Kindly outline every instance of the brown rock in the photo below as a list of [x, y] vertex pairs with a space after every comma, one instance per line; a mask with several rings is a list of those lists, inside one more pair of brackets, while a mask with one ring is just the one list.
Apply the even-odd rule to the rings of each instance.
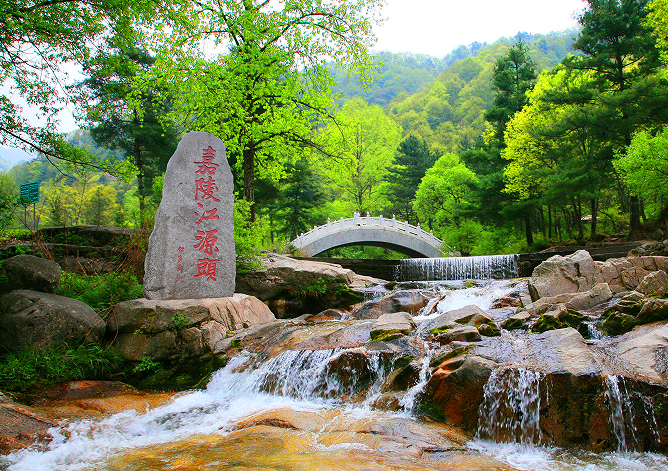
[[469, 356], [455, 370], [449, 370], [442, 368], [436, 370], [427, 384], [423, 401], [420, 410], [437, 419], [470, 432], [476, 432], [478, 421], [478, 409], [483, 399], [483, 389], [496, 364], [490, 360], [475, 356]]
[[652, 296], [665, 297], [668, 292], [668, 275], [663, 271], [659, 270], [659, 271], [649, 273], [643, 279], [636, 289], [637, 292]]
[[354, 279], [354, 272], [335, 264], [305, 260], [297, 260], [287, 256], [269, 252], [263, 260], [263, 269], [244, 274], [238, 274], [236, 282], [236, 288], [238, 292], [254, 296], [264, 301], [288, 296], [293, 297], [303, 291], [304, 286], [311, 285], [322, 281], [328, 289], [335, 289], [339, 284], [350, 285]]
[[591, 256], [587, 251], [581, 250], [564, 257], [556, 255], [543, 262], [536, 267], [529, 281], [529, 290], [533, 302], [543, 297], [549, 297], [564, 293], [570, 293], [587, 291], [593, 287], [595, 281], [596, 267]]
[[415, 290], [401, 290], [376, 300], [371, 300], [366, 302], [359, 308], [350, 313], [350, 318], [355, 319], [375, 319], [384, 314], [399, 312], [406, 312], [412, 315], [416, 315], [423, 307], [427, 305], [429, 298], [424, 294]]

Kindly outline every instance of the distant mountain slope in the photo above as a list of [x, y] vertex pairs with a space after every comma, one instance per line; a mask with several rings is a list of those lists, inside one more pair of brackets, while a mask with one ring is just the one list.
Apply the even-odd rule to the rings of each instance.
[[[442, 59], [426, 55], [405, 53], [399, 54], [382, 52], [375, 55], [376, 71], [373, 75], [374, 81], [364, 90], [357, 76], [349, 77], [342, 71], [333, 65], [328, 66], [336, 84], [334, 91], [342, 95], [342, 101], [358, 96], [364, 98], [367, 102], [386, 106], [397, 97], [416, 94], [434, 82], [439, 75], [451, 67], [468, 69], [462, 78], [467, 81], [473, 79], [481, 70], [474, 71], [469, 63], [457, 64], [469, 58], [485, 57], [485, 62], [491, 58], [493, 62], [500, 56], [499, 51], [510, 46], [520, 38], [532, 48], [532, 57], [538, 64], [541, 70], [558, 64], [569, 51], [574, 38], [577, 33], [576, 29], [544, 35], [520, 33], [515, 38], [502, 38], [491, 44], [474, 43], [467, 46], [460, 46]], [[475, 75], [467, 77], [467, 72]]]
[[[401, 125], [406, 135], [413, 134], [424, 139], [433, 147], [443, 152], [456, 152], [480, 136], [485, 130], [484, 112], [490, 107], [496, 92], [492, 85], [492, 74], [497, 59], [505, 55], [509, 47], [520, 38], [504, 38], [481, 48], [477, 54], [462, 59], [445, 68], [435, 80], [418, 93], [397, 95], [387, 108]], [[568, 54], [577, 31], [572, 30], [564, 32], [541, 35], [520, 35], [521, 39], [529, 46], [531, 56], [540, 71], [556, 66]]]
[[0, 146], [0, 171], [7, 171], [17, 164], [21, 162], [26, 162], [31, 160], [36, 157], [23, 151], [19, 149], [12, 148]]

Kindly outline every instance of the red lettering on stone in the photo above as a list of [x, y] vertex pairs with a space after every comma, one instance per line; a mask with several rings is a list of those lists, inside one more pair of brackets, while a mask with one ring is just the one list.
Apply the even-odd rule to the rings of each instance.
[[220, 250], [213, 245], [217, 242], [217, 238], [214, 234], [218, 232], [217, 230], [203, 231], [198, 230], [195, 239], [199, 242], [192, 247], [199, 249], [197, 250], [203, 251], [209, 255], [213, 255], [213, 251], [217, 252]]
[[198, 273], [194, 277], [206, 276], [206, 279], [216, 281], [215, 274], [216, 276], [216, 264], [220, 262], [220, 259], [199, 259], [198, 262], [197, 269]]
[[199, 166], [199, 167], [196, 173], [213, 175], [216, 171], [216, 169], [219, 165], [213, 162], [214, 157], [216, 152], [210, 145], [207, 149], [203, 149], [202, 162], [193, 162]]
[[[208, 220], [216, 219], [218, 220], [221, 218], [216, 214], [217, 212], [217, 208], [213, 208], [213, 209], [205, 211], [200, 218], [196, 223], [196, 225], [200, 225], [203, 221]], [[194, 212], [195, 216], [199, 216], [198, 212]]]
[[196, 185], [196, 190], [195, 199], [198, 200], [199, 198], [199, 194], [202, 193], [202, 199], [211, 199], [217, 202], [221, 201], [213, 196], [213, 191], [218, 191], [218, 187], [216, 186], [215, 181], [209, 176], [206, 182], [203, 177], [195, 181]]

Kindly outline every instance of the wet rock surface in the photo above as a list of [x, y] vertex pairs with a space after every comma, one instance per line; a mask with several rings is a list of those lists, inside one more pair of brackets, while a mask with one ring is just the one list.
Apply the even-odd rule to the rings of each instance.
[[[240, 320], [233, 332], [221, 321], [216, 341], [206, 325], [214, 320], [211, 312], [190, 311], [182, 305], [185, 320], [181, 329], [170, 329], [174, 311], [120, 315], [116, 331], [136, 338], [165, 336], [166, 342], [184, 349], [181, 359], [215, 346], [215, 354], [229, 362], [224, 372], [232, 378], [234, 394], [262, 393], [304, 401], [325, 399], [339, 406], [410, 413], [460, 429], [462, 434], [495, 440], [572, 447], [596, 451], [668, 451], [668, 333], [664, 316], [668, 302], [646, 286], [661, 286], [662, 257], [648, 257], [614, 261], [607, 265], [589, 263], [586, 253], [581, 253], [562, 268], [550, 271], [569, 281], [569, 291], [550, 293], [520, 307], [507, 300], [527, 299], [527, 281], [486, 282], [401, 285], [350, 310], [327, 310], [316, 314], [252, 324]], [[234, 444], [246, 443], [242, 437], [279, 443], [295, 447], [293, 431], [308, 432], [313, 427], [322, 427], [322, 415], [291, 409], [289, 413], [265, 413], [239, 420], [233, 431]], [[372, 447], [372, 441], [352, 439], [359, 431], [349, 429], [337, 431], [319, 444], [357, 443]], [[417, 455], [431, 453], [429, 434], [416, 438], [403, 428], [400, 435], [414, 441]], [[138, 464], [155, 450], [137, 449], [122, 459]], [[619, 332], [606, 335], [606, 324], [623, 315]], [[548, 270], [540, 271], [534, 292], [545, 291]], [[381, 428], [370, 427], [363, 432], [394, 442]], [[150, 326], [141, 336], [132, 331], [150, 320]], [[600, 276], [606, 270], [616, 275], [604, 279]], [[164, 355], [141, 346], [147, 354]], [[420, 469], [430, 469], [431, 462], [424, 461]], [[405, 448], [386, 445], [398, 453]], [[229, 445], [222, 439], [218, 443], [223, 449]], [[414, 312], [400, 310], [414, 305]], [[212, 384], [224, 376], [215, 374]]]

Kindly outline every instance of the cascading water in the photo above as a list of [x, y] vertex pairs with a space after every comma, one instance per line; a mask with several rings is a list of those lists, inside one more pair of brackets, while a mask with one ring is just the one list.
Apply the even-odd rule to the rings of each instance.
[[[660, 442], [654, 406], [647, 398], [637, 395], [637, 401], [632, 400], [632, 394], [627, 387], [625, 378], [615, 375], [607, 375], [604, 382], [604, 396], [607, 404], [610, 409], [609, 421], [616, 443], [617, 452], [625, 453], [634, 449], [642, 449], [641, 441], [649, 442], [654, 449]], [[641, 437], [636, 433], [640, 427], [649, 430], [649, 436]], [[641, 411], [634, 402], [639, 402]]]
[[478, 436], [482, 438], [490, 438], [496, 441], [507, 442], [516, 442], [529, 445], [539, 445], [542, 441], [542, 433], [540, 427], [540, 417], [541, 399], [540, 382], [542, 378], [542, 373], [524, 368], [494, 370], [484, 388], [484, 398], [479, 408], [479, 421]]
[[487, 256], [459, 257], [425, 258], [402, 259], [395, 271], [395, 279], [399, 281], [450, 280], [477, 279], [503, 279], [514, 278], [518, 276], [518, 255], [491, 255]]

